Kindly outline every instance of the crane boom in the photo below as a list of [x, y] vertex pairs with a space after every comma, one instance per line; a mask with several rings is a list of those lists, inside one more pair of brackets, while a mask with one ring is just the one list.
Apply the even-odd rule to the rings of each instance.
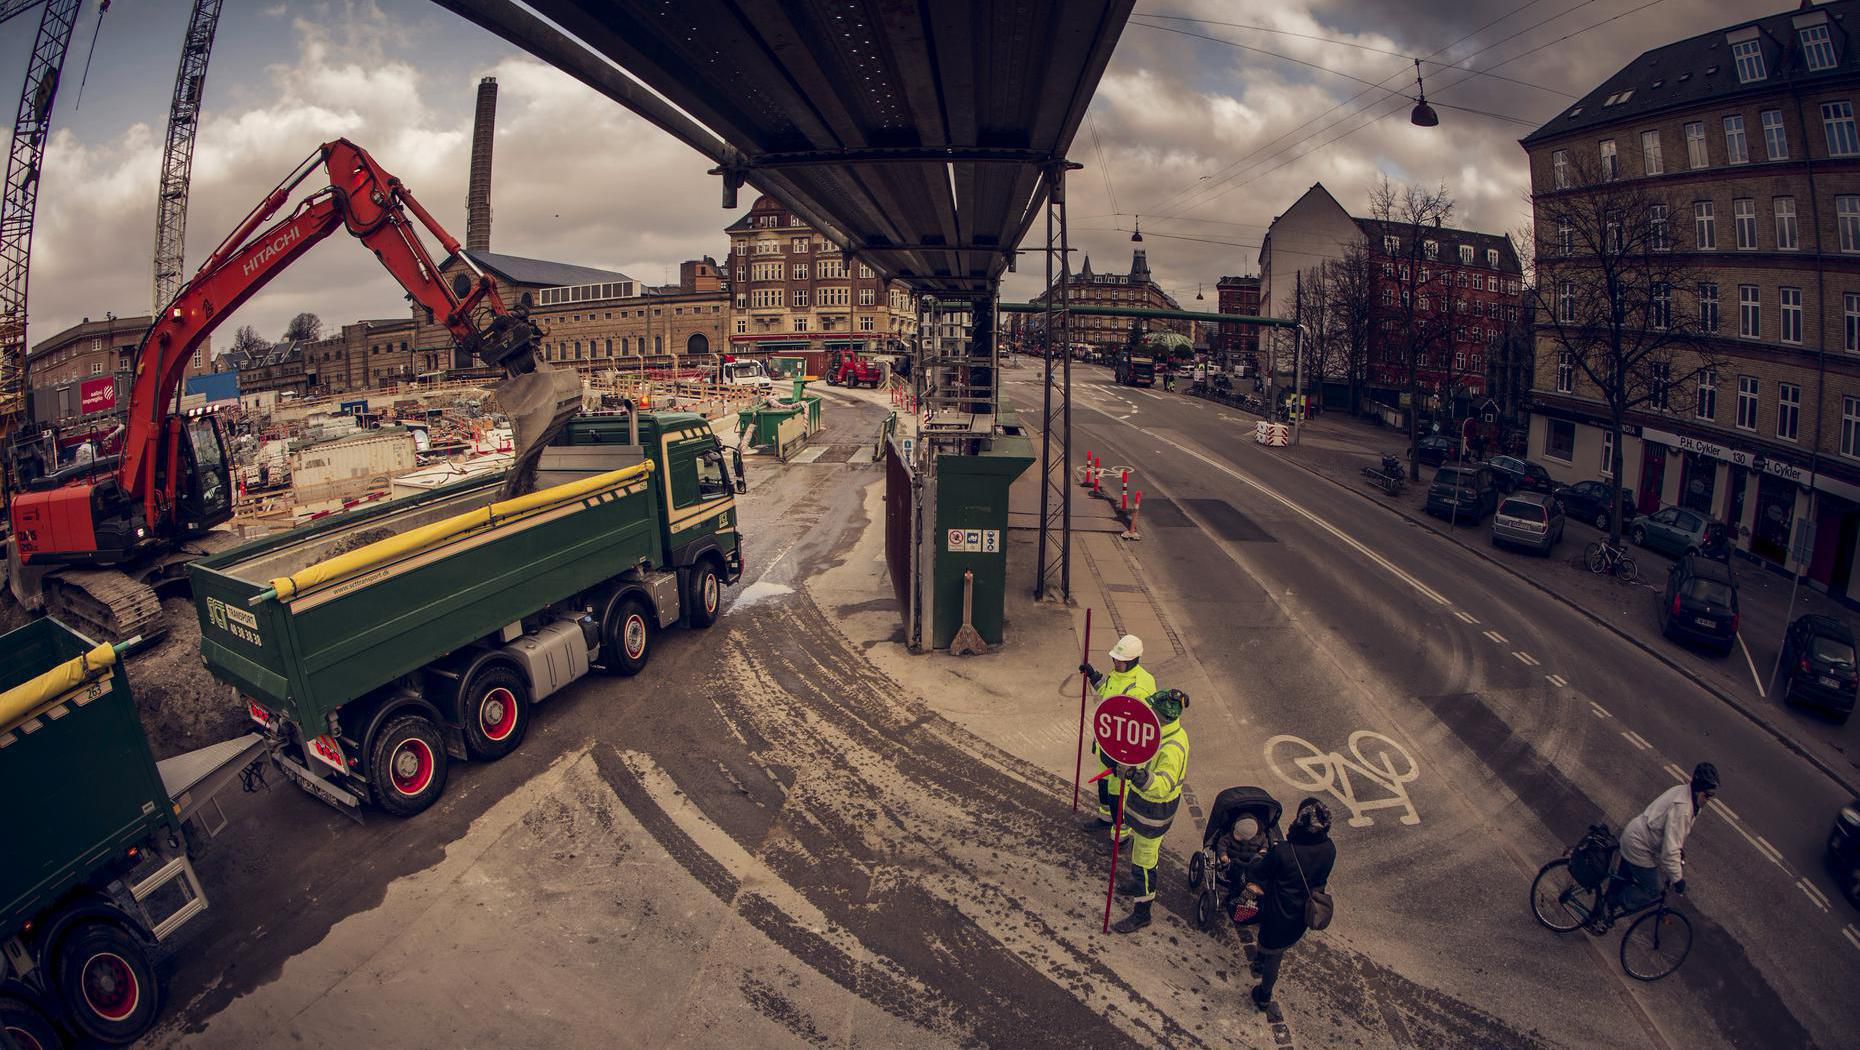
[[208, 63], [223, 0], [195, 0], [185, 35], [171, 102], [158, 191], [153, 276], [152, 314], [158, 315], [173, 298], [183, 278], [185, 229], [193, 151], [198, 127]]
[[[31, 240], [43, 158], [61, 70], [82, 0], [46, 0], [28, 63], [7, 158], [4, 183], [0, 183], [0, 429], [24, 408], [28, 279]], [[24, 4], [0, 14], [6, 18], [24, 9]]]

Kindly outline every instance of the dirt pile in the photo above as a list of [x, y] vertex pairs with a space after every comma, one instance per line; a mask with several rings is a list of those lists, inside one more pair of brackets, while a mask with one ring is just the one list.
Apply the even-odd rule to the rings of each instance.
[[228, 686], [213, 678], [202, 663], [200, 652], [200, 627], [192, 600], [177, 597], [163, 600], [163, 614], [170, 627], [168, 634], [151, 647], [130, 656], [127, 666], [131, 685], [145, 729], [158, 760], [238, 736], [254, 727]]

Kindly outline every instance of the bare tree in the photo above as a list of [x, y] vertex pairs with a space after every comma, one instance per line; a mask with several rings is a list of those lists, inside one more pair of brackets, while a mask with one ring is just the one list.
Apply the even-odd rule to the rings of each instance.
[[1334, 289], [1329, 263], [1309, 271], [1303, 275], [1301, 316], [1305, 319], [1307, 337], [1304, 342], [1304, 388], [1296, 392], [1308, 395], [1313, 387], [1321, 391], [1325, 380], [1330, 377], [1339, 356], [1334, 303]]
[[[1601, 402], [1609, 418], [1614, 507], [1620, 507], [1624, 427], [1630, 411], [1665, 412], [1673, 410], [1672, 392], [1722, 365], [1707, 339], [1717, 328], [1716, 294], [1701, 304], [1699, 275], [1685, 264], [1671, 218], [1671, 201], [1641, 180], [1618, 180], [1595, 164], [1579, 162], [1567, 169], [1570, 188], [1539, 193], [1533, 197], [1535, 279], [1529, 290], [1545, 367], [1555, 369], [1558, 390]], [[1610, 542], [1620, 542], [1621, 514], [1609, 514]], [[1692, 310], [1675, 309], [1675, 294], [1688, 296]]]
[[1421, 375], [1436, 347], [1451, 347], [1452, 335], [1450, 271], [1440, 263], [1438, 231], [1451, 217], [1455, 203], [1444, 187], [1396, 186], [1385, 177], [1370, 191], [1371, 234], [1368, 245], [1379, 266], [1386, 262], [1394, 269], [1394, 301], [1381, 308], [1390, 324], [1388, 344], [1400, 365], [1408, 398], [1409, 466], [1411, 480], [1419, 481], [1418, 438]]
[[1370, 341], [1381, 316], [1376, 275], [1377, 262], [1367, 246], [1359, 242], [1346, 246], [1341, 257], [1324, 263], [1324, 277], [1328, 286], [1330, 323], [1338, 347], [1339, 375], [1348, 386], [1350, 410], [1354, 415], [1362, 399], [1362, 391], [1368, 382]]
[[286, 341], [315, 341], [321, 337], [322, 323], [317, 314], [310, 312], [301, 312], [292, 318], [282, 338]]

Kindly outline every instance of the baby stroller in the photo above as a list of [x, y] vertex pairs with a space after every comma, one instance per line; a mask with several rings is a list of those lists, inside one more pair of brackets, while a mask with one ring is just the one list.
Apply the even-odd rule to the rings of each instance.
[[1204, 830], [1202, 848], [1190, 857], [1188, 868], [1188, 882], [1191, 892], [1196, 892], [1195, 917], [1198, 928], [1205, 930], [1212, 927], [1216, 915], [1226, 911], [1231, 902], [1222, 899], [1222, 873], [1219, 868], [1217, 844], [1228, 835], [1237, 820], [1251, 816], [1260, 826], [1260, 835], [1249, 850], [1229, 838], [1226, 847], [1230, 861], [1241, 869], [1258, 855], [1284, 839], [1279, 823], [1283, 811], [1280, 803], [1262, 787], [1236, 786], [1222, 791], [1217, 797]]

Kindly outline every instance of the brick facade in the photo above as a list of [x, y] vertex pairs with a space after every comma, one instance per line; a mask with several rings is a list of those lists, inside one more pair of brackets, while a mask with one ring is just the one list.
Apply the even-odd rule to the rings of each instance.
[[725, 259], [724, 279], [730, 290], [728, 347], [734, 352], [844, 348], [865, 351], [885, 351], [915, 336], [917, 329], [916, 300], [904, 284], [886, 278], [858, 260], [842, 254], [841, 249], [768, 196], [760, 196], [745, 215], [727, 227], [731, 247]]
[[[1260, 329], [1254, 325], [1222, 323], [1217, 325], [1210, 349], [1218, 359], [1232, 363], [1256, 364], [1259, 349]], [[1261, 303], [1261, 284], [1259, 276], [1222, 276], [1217, 283], [1217, 306], [1220, 313], [1259, 316]]]

